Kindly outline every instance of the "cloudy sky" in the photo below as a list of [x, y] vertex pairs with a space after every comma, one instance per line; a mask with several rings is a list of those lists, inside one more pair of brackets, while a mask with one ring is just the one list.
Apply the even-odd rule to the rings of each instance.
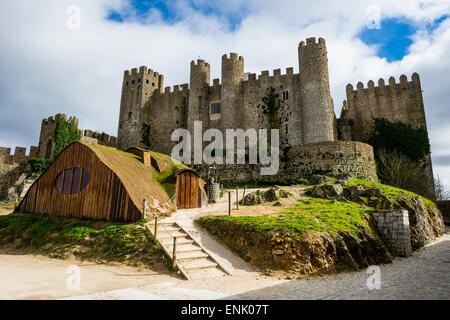
[[189, 82], [189, 62], [200, 57], [211, 64], [212, 78], [220, 78], [220, 60], [223, 53], [236, 52], [245, 57], [245, 71], [259, 73], [263, 70], [291, 67], [298, 73], [297, 47], [299, 42], [311, 36], [324, 37], [327, 42], [331, 88], [338, 117], [347, 84], [387, 78], [393, 75], [397, 80], [402, 73], [409, 78], [414, 71], [420, 73], [432, 149], [434, 171], [450, 186], [450, 151], [447, 144], [450, 134], [450, 0], [333, 0], [302, 1], [298, 0], [170, 0], [163, 1], [103, 0], [70, 1], [55, 0], [0, 0], [0, 146], [37, 145], [41, 119], [60, 112], [80, 118], [80, 127], [116, 135], [120, 102], [121, 84], [124, 69], [145, 65], [165, 75], [165, 87]]

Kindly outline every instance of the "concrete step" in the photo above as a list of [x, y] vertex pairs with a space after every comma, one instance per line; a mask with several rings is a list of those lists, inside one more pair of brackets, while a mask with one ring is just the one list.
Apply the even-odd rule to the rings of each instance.
[[177, 237], [177, 241], [178, 241], [180, 237], [186, 237], [187, 235], [186, 233], [182, 232], [159, 232], [158, 230], [157, 237], [158, 239], [162, 239], [171, 238]]
[[[180, 228], [175, 226], [169, 225], [167, 226], [158, 226], [158, 230], [157, 231], [158, 233], [163, 232], [168, 232], [166, 231], [172, 232], [181, 230]], [[151, 227], [152, 231], [154, 231], [154, 226]]]
[[[173, 242], [173, 238], [172, 237], [168, 238], [163, 238], [159, 240], [168, 248], [170, 246], [172, 249]], [[177, 238], [177, 246], [180, 244], [190, 244], [194, 242], [194, 240], [185, 238]]]
[[212, 268], [216, 268], [217, 266], [217, 264], [205, 258], [203, 259], [198, 259], [184, 263], [182, 262], [184, 261], [180, 261], [181, 266], [182, 264], [183, 269], [187, 271], [192, 270], [207, 269]]
[[207, 258], [208, 256], [208, 254], [207, 254], [202, 251], [198, 251], [182, 252], [178, 252], [177, 250], [177, 260], [182, 261], [185, 263], [189, 260], [193, 260]]
[[[202, 249], [198, 246], [194, 244], [186, 243], [184, 244], [180, 244], [180, 246], [177, 242], [177, 254], [181, 253], [194, 252], [202, 252]], [[172, 242], [170, 245], [166, 245], [166, 247], [171, 253], [173, 249], [173, 247]]]

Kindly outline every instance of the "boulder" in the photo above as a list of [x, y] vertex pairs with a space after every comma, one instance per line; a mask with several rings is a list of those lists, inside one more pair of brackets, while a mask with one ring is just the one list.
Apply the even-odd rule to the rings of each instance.
[[329, 182], [329, 178], [328, 177], [324, 175], [320, 175], [316, 174], [309, 177], [308, 180], [310, 184], [315, 185], [321, 184]]
[[411, 243], [413, 250], [415, 250], [431, 242], [431, 241], [445, 233], [445, 227], [442, 215], [438, 209], [434, 207], [427, 208], [423, 200], [420, 196], [413, 197], [406, 195], [397, 199], [400, 206], [408, 211], [409, 219], [409, 223], [411, 231]]
[[332, 184], [334, 185], [328, 184], [330, 185], [315, 186], [312, 191], [311, 195], [314, 197], [323, 198], [340, 198], [343, 192], [343, 187], [339, 184]]
[[[256, 192], [252, 192], [245, 195], [244, 200], [245, 205], [252, 205], [259, 204], [263, 202], [263, 200], [259, 191], [254, 191]], [[240, 201], [241, 205], [243, 203], [242, 200]]]
[[275, 189], [273, 188], [271, 188], [263, 193], [263, 197], [266, 202], [270, 202], [278, 200], [279, 198]]

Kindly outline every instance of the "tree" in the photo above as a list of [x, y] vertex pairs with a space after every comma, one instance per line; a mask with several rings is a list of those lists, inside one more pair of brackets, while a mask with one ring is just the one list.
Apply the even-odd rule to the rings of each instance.
[[442, 183], [440, 179], [439, 174], [436, 179], [435, 177], [435, 191], [437, 200], [450, 200], [450, 192], [447, 186]]
[[142, 144], [148, 148], [151, 148], [150, 135], [150, 124], [143, 123], [141, 130], [141, 144]]
[[424, 175], [423, 166], [416, 162], [411, 160], [405, 155], [397, 151], [388, 152], [384, 149], [380, 149], [377, 154], [377, 169], [378, 175], [382, 183], [410, 191], [431, 199], [436, 198], [430, 191], [430, 187], [428, 181]]
[[410, 125], [402, 122], [391, 122], [383, 118], [376, 118], [374, 132], [368, 143], [373, 146], [376, 155], [379, 150], [383, 149], [388, 152], [396, 152], [401, 153], [411, 160], [417, 162], [425, 160], [425, 158], [430, 152], [430, 145], [427, 131], [423, 128], [414, 128]]

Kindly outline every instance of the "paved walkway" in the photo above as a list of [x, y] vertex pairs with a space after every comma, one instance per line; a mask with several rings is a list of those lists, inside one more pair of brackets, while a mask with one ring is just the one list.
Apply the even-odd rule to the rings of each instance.
[[366, 270], [307, 280], [297, 280], [267, 288], [233, 296], [234, 299], [450, 299], [450, 233], [448, 233], [435, 242], [417, 251], [410, 258], [396, 258], [393, 263], [380, 266], [380, 289], [369, 290], [367, 286], [367, 280], [373, 273], [368, 274]]

